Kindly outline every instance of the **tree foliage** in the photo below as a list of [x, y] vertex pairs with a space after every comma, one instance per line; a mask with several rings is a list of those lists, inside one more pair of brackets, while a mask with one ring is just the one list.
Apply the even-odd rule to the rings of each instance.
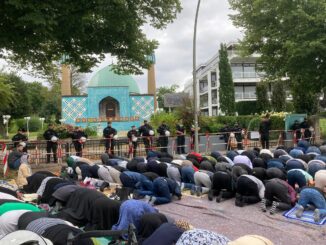
[[235, 25], [245, 29], [245, 35], [241, 46], [250, 54], [256, 52], [262, 55], [259, 61], [264, 71], [273, 79], [284, 77], [288, 77], [292, 82], [291, 89], [294, 93], [299, 87], [313, 97], [317, 97], [320, 92], [326, 85], [326, 27], [325, 23], [326, 15], [326, 4], [325, 0], [316, 0], [310, 1], [300, 0], [296, 1], [282, 0], [273, 1], [267, 0], [229, 0], [232, 9], [237, 13], [231, 16]]
[[219, 80], [220, 84], [219, 91], [220, 107], [221, 111], [227, 115], [233, 115], [235, 112], [235, 99], [234, 86], [232, 76], [231, 67], [228, 58], [227, 48], [225, 44], [221, 44], [220, 46], [219, 55]]
[[269, 84], [267, 82], [263, 81], [256, 85], [256, 90], [257, 102], [256, 107], [258, 112], [262, 112], [270, 109], [270, 104], [268, 94], [268, 88]]
[[286, 111], [286, 87], [284, 81], [278, 80], [272, 82], [272, 86], [271, 103], [272, 109], [277, 112]]
[[42, 71], [48, 71], [51, 67], [53, 61], [57, 61], [66, 56], [65, 62], [74, 65], [84, 71], [89, 71], [91, 67], [104, 59], [104, 54], [108, 53], [117, 58], [117, 71], [140, 74], [142, 68], [147, 68], [149, 63], [145, 56], [152, 54], [158, 43], [154, 40], [149, 40], [145, 35], [142, 28], [146, 23], [160, 30], [174, 20], [177, 14], [181, 9], [181, 4], [179, 0], [166, 0], [162, 1], [152, 0], [145, 1], [141, 0], [112, 0], [108, 1], [102, 0], [56, 1], [48, 0], [40, 1], [2, 0], [0, 4], [0, 54], [23, 66], [30, 65]]
[[179, 86], [175, 84], [170, 86], [163, 86], [159, 87], [156, 91], [156, 94], [158, 106], [159, 108], [163, 108], [166, 112], [168, 109], [169, 108], [165, 108], [164, 105], [164, 95], [167, 94], [172, 93], [176, 93], [176, 91], [179, 87]]

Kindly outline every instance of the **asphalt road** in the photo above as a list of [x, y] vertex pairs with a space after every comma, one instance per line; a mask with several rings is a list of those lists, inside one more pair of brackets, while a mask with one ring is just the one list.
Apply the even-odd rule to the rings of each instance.
[[207, 196], [200, 197], [184, 196], [181, 201], [177, 200], [165, 205], [156, 206], [160, 211], [176, 219], [181, 219], [186, 220], [191, 223], [194, 227], [198, 228], [207, 229], [224, 235], [232, 240], [244, 235], [251, 234], [261, 235], [271, 240], [276, 245], [303, 245], [307, 244], [312, 245], [326, 245], [326, 225], [319, 226], [285, 218], [281, 212], [271, 215], [267, 212], [265, 213], [261, 212], [258, 204], [247, 206], [241, 208], [234, 205], [234, 199], [229, 200], [218, 203], [214, 201], [208, 201]]

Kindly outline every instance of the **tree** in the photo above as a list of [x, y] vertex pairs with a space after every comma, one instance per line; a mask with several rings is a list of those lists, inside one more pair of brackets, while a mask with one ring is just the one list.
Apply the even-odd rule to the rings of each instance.
[[256, 86], [257, 105], [257, 111], [262, 112], [270, 109], [270, 104], [268, 94], [268, 86], [269, 86], [267, 82], [263, 81], [261, 82], [259, 82]]
[[[243, 50], [248, 54], [257, 53], [261, 54], [259, 61], [262, 65], [263, 69], [272, 80], [287, 77], [292, 81], [290, 89], [296, 93], [299, 87], [317, 101], [319, 92], [326, 86], [326, 33], [325, 29], [326, 9], [326, 4], [325, 0], [304, 1], [296, 1], [280, 0], [276, 1], [264, 0], [229, 0], [231, 7], [237, 14], [230, 15], [235, 25], [245, 29], [245, 35], [243, 41], [241, 42]], [[309, 104], [305, 103], [308, 107], [303, 110], [308, 111]], [[294, 99], [298, 98], [294, 95]]]
[[231, 67], [228, 58], [227, 48], [225, 44], [221, 44], [220, 46], [219, 55], [219, 80], [220, 84], [219, 89], [219, 93], [220, 107], [221, 111], [225, 113], [227, 115], [233, 115], [235, 112], [235, 97], [234, 86], [232, 76]]
[[6, 81], [6, 77], [5, 75], [0, 73], [0, 113], [3, 113], [10, 108], [10, 105], [14, 103], [15, 99], [15, 94], [12, 85], [5, 82]]
[[147, 39], [142, 27], [147, 24], [162, 30], [167, 24], [172, 22], [181, 10], [180, 0], [167, 0], [163, 1], [151, 0], [146, 1], [140, 0], [117, 0], [105, 1], [101, 0], [57, 1], [50, 0], [38, 1], [4, 0], [0, 2], [0, 54], [23, 66], [31, 65], [39, 71], [45, 72], [51, 70], [52, 62], [60, 60], [64, 54], [66, 63], [79, 67], [81, 71], [89, 71], [91, 67], [102, 61], [107, 53], [117, 58], [116, 71], [140, 74], [143, 67], [147, 69], [150, 63], [145, 57], [152, 54], [158, 45], [157, 41]]
[[164, 95], [170, 93], [175, 93], [179, 86], [175, 84], [173, 85], [169, 86], [171, 87], [165, 86], [160, 87], [156, 90], [156, 94], [158, 106], [159, 108], [163, 108], [166, 111], [168, 111], [168, 108], [165, 108], [164, 105]]
[[284, 81], [279, 80], [277, 81], [272, 82], [272, 88], [271, 103], [272, 109], [277, 112], [285, 111], [286, 109], [286, 88], [284, 84]]

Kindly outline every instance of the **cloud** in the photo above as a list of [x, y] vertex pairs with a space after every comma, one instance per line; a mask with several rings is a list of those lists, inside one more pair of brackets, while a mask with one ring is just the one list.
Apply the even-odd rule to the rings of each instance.
[[[156, 75], [157, 87], [162, 86], [169, 86], [176, 83], [182, 87], [185, 81], [191, 78], [192, 70], [192, 53], [193, 31], [195, 13], [196, 9], [197, 1], [182, 0], [182, 5], [183, 9], [174, 22], [168, 25], [166, 29], [162, 30], [157, 30], [147, 26], [143, 27], [148, 38], [158, 40], [160, 44], [156, 52]], [[203, 0], [200, 7], [197, 31], [197, 65], [205, 62], [215, 55], [221, 42], [227, 43], [239, 39], [242, 35], [239, 29], [235, 28], [228, 16], [231, 12], [229, 5], [227, 0]], [[144, 70], [144, 75], [138, 76], [134, 76], [140, 87], [142, 92], [147, 93], [147, 74]], [[92, 73], [86, 74], [89, 80], [93, 74], [101, 68], [112, 63], [112, 58], [108, 55], [104, 61], [97, 67], [94, 67]], [[34, 77], [28, 76], [28, 74], [20, 72], [23, 78], [34, 82]]]

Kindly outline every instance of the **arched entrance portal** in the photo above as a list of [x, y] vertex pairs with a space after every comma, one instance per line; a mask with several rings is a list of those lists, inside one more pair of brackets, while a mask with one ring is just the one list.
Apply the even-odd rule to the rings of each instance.
[[102, 100], [101, 101], [99, 105], [100, 117], [101, 118], [118, 118], [119, 116], [119, 102], [115, 99], [113, 98], [108, 96]]

